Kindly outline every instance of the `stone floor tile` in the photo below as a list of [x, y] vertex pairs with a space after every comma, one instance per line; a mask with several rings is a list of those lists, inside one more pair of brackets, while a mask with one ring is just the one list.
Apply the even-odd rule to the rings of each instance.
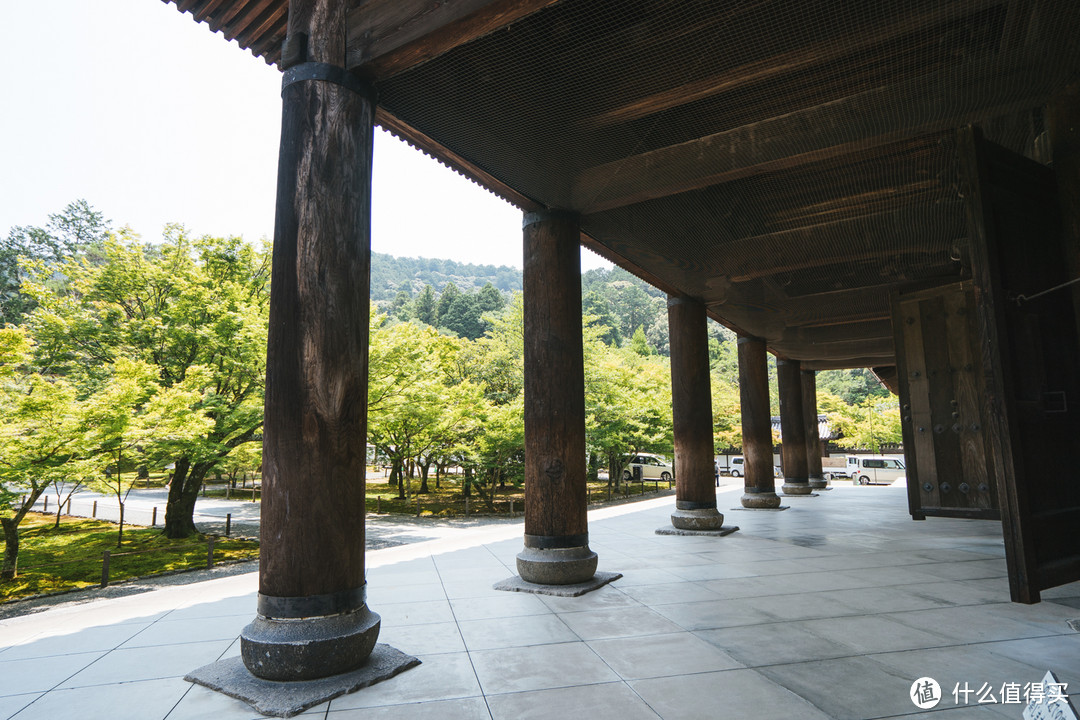
[[569, 642], [579, 639], [556, 614], [467, 621], [457, 623], [466, 646], [469, 651]]
[[719, 648], [744, 665], [751, 667], [843, 657], [853, 655], [850, 647], [819, 636], [802, 627], [802, 622], [776, 622], [756, 625], [697, 631], [696, 635]]
[[659, 614], [643, 606], [576, 612], [561, 613], [559, 616], [576, 635], [584, 640], [591, 640], [677, 632], [682, 629]]
[[129, 623], [122, 625], [108, 625], [92, 627], [71, 633], [40, 637], [20, 645], [13, 646], [0, 655], [0, 661], [4, 661], [69, 654], [73, 654], [111, 650], [149, 627], [150, 623]]
[[164, 647], [123, 648], [110, 652], [61, 683], [60, 688], [75, 688], [115, 683], [119, 681], [132, 681], [168, 678], [181, 678], [189, 671], [218, 660], [232, 643], [231, 639], [215, 641], [172, 645]]
[[546, 720], [581, 717], [585, 708], [589, 720], [658, 720], [659, 716], [635, 693], [623, 683], [607, 683], [547, 690], [497, 695], [492, 695], [488, 700], [492, 720]]
[[[485, 700], [479, 696], [459, 699], [405, 704], [370, 708], [366, 708], [363, 713], [364, 720], [490, 720], [491, 716]], [[327, 716], [327, 720], [343, 720], [356, 717], [356, 710], [344, 710], [336, 711], [332, 709]]]
[[758, 607], [761, 602], [759, 598], [746, 599], [714, 600], [713, 601], [658, 605], [652, 609], [686, 630], [694, 631], [744, 625], [754, 625], [779, 620], [776, 616]]
[[757, 669], [760, 673], [796, 694], [834, 720], [862, 720], [917, 711], [908, 695], [912, 680], [862, 658], [842, 658], [815, 662], [771, 666]]
[[477, 675], [486, 695], [523, 692], [581, 685], [613, 682], [619, 680], [618, 675], [590, 648], [583, 642], [568, 643], [482, 651], [470, 653]]
[[444, 622], [452, 622], [454, 617], [448, 600], [435, 600], [385, 604], [371, 608], [381, 616], [383, 625], [417, 625]]
[[1050, 634], [1045, 628], [1038, 625], [991, 614], [984, 608], [952, 607], [890, 614], [886, 616], [910, 627], [922, 630], [951, 640], [968, 643], [1027, 638]]
[[552, 610], [536, 596], [520, 593], [504, 592], [492, 597], [476, 598], [460, 598], [451, 600], [451, 606], [455, 617], [459, 622], [473, 620], [550, 614]]
[[89, 652], [91, 653], [64, 654], [41, 657], [0, 661], [0, 696], [4, 696], [49, 690], [86, 668], [105, 656], [106, 652]]
[[592, 641], [588, 644], [604, 661], [624, 679], [630, 680], [733, 669], [743, 666], [727, 653], [689, 632]]
[[913, 649], [949, 645], [952, 641], [939, 635], [923, 631], [896, 621], [884, 616], [867, 616], [863, 615], [838, 618], [827, 618], [805, 621], [799, 624], [804, 629], [828, 640], [849, 647], [852, 655]]
[[46, 694], [17, 714], [13, 720], [57, 720], [61, 718], [77, 718], [81, 720], [119, 720], [123, 718], [164, 718], [182, 697], [189, 687], [188, 683], [179, 678], [171, 678], [129, 682], [117, 682], [89, 687], [55, 690]]
[[979, 645], [980, 649], [1045, 670], [1052, 670], [1061, 682], [1069, 682], [1069, 687], [1080, 691], [1080, 633], [1068, 635], [996, 642]]
[[12, 717], [17, 713], [41, 697], [42, 693], [34, 692], [35, 693], [0, 696], [0, 718], [8, 718]]
[[121, 648], [171, 645], [180, 643], [201, 642], [220, 640], [231, 640], [237, 638], [244, 627], [254, 619], [254, 612], [250, 617], [235, 615], [194, 619], [171, 620], [163, 619], [156, 622], [127, 640]]
[[623, 592], [640, 602], [654, 607], [665, 604], [715, 600], [721, 599], [719, 595], [710, 591], [698, 584], [689, 582], [678, 582], [669, 584], [638, 586], [623, 588]]
[[378, 641], [389, 645], [407, 654], [415, 656], [457, 652], [464, 652], [466, 649], [456, 622], [416, 625], [381, 625]]
[[[225, 717], [241, 720], [251, 720], [265, 717], [244, 702], [199, 685], [190, 684], [190, 688], [183, 696], [167, 716], [167, 720], [206, 720], [210, 718]], [[325, 713], [327, 705], [323, 703], [321, 712]]]
[[952, 702], [952, 692], [959, 683], [962, 687], [965, 682], [974, 690], [978, 690], [984, 683], [993, 688], [995, 697], [1003, 683], [1015, 682], [1021, 684], [1040, 681], [1048, 668], [1041, 668], [992, 652], [993, 643], [973, 646], [955, 646], [870, 655], [864, 659], [904, 678], [909, 682], [924, 676], [932, 677], [940, 684], [943, 694]]
[[573, 612], [633, 607], [641, 607], [643, 603], [633, 597], [626, 592], [629, 588], [624, 589], [621, 585], [621, 578], [596, 590], [577, 597], [538, 596], [547, 606], [557, 613]]
[[465, 698], [482, 696], [468, 653], [449, 653], [419, 657], [421, 664], [385, 681], [353, 693], [330, 700], [330, 714], [345, 710]]
[[827, 720], [828, 716], [798, 696], [753, 670], [738, 669], [721, 672], [707, 673], [633, 681], [628, 684], [654, 710], [665, 720], [701, 720], [705, 718], [744, 718], [756, 720]]

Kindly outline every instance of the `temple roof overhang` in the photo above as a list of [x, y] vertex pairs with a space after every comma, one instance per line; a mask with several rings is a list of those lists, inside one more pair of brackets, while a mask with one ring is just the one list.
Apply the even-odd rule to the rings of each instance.
[[[1043, 107], [1076, 81], [1080, 63], [1080, 4], [1072, 0], [823, 0], [795, 3], [772, 0], [446, 0], [353, 0], [349, 14], [348, 66], [377, 87], [379, 124], [524, 209], [555, 208], [578, 211], [585, 245], [671, 294], [690, 296], [706, 303], [710, 316], [737, 331], [766, 339], [771, 350], [813, 369], [894, 365], [889, 293], [900, 286], [952, 282], [970, 277], [964, 190], [955, 151], [955, 128], [977, 123], [989, 139], [1043, 163], [1050, 161]], [[281, 63], [288, 0], [172, 0], [177, 6], [269, 62]]]

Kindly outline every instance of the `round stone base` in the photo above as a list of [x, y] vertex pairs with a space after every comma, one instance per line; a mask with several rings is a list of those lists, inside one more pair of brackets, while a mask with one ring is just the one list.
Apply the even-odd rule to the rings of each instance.
[[699, 531], [719, 530], [723, 524], [724, 517], [715, 507], [689, 510], [677, 509], [672, 513], [671, 518], [672, 525], [677, 529]]
[[785, 482], [782, 487], [783, 492], [788, 495], [810, 495], [812, 490], [808, 483], [804, 483], [790, 484]]
[[821, 476], [815, 477], [809, 477], [809, 487], [812, 489], [822, 489], [828, 487], [828, 482], [825, 478]]
[[586, 546], [569, 548], [548, 548], [542, 549], [525, 547], [517, 556], [516, 563], [519, 576], [527, 582], [542, 585], [570, 585], [588, 581], [595, 575], [598, 562], [598, 556]]
[[252, 675], [268, 680], [281, 681], [313, 680], [355, 670], [366, 662], [376, 644], [382, 619], [365, 605], [357, 610], [339, 615], [281, 619], [259, 616], [241, 632], [241, 654], [244, 664]]
[[754, 509], [774, 509], [779, 507], [782, 499], [773, 492], [768, 493], [745, 493], [741, 498], [742, 507]]

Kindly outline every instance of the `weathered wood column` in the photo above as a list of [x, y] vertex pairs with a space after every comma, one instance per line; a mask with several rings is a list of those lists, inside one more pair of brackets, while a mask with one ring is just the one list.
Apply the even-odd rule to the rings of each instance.
[[257, 617], [241, 634], [242, 657], [251, 674], [270, 680], [301, 680], [324, 677], [356, 669], [368, 659], [378, 637], [380, 618], [366, 606], [364, 552], [366, 427], [372, 143], [375, 106], [370, 88], [345, 71], [345, 0], [291, 0], [286, 54], [293, 64], [283, 73], [283, 108], [271, 288], [265, 405], [260, 571]]
[[706, 309], [703, 304], [688, 298], [669, 296], [668, 304], [676, 482], [676, 511], [670, 516], [674, 527], [686, 530], [717, 530], [722, 527], [724, 516], [717, 511], [714, 468], [713, 426]]
[[773, 450], [766, 343], [763, 339], [740, 335], [737, 345], [738, 353], [743, 451], [745, 468], [744, 493], [740, 501], [744, 507], [755, 509], [779, 508], [781, 499], [776, 495], [773, 468]]
[[780, 408], [782, 453], [784, 477], [783, 492], [790, 495], [806, 495], [811, 493], [808, 477], [806, 438], [806, 426], [803, 412], [801, 370], [799, 361], [777, 358], [777, 371]]
[[523, 221], [525, 504], [524, 550], [516, 557], [519, 576], [530, 583], [563, 585], [584, 582], [594, 577], [598, 559], [588, 546], [583, 348], [581, 319], [580, 229], [576, 214], [555, 211], [527, 212]]
[[806, 441], [806, 449], [809, 486], [813, 489], [822, 489], [828, 486], [823, 470], [816, 387], [816, 370], [801, 370], [802, 401]]

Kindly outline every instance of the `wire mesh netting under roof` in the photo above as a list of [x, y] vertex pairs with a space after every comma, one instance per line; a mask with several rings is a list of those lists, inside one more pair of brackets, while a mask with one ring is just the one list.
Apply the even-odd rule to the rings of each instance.
[[956, 126], [981, 123], [991, 138], [1031, 156], [1041, 130], [1038, 110], [1078, 69], [1078, 3], [989, 0], [868, 2], [864, 0], [811, 2], [643, 2], [567, 0], [379, 84], [380, 102], [391, 113], [521, 192], [550, 207], [578, 209], [587, 234], [683, 293], [703, 299], [731, 324], [778, 342], [801, 324], [886, 316], [890, 284], [964, 275], [966, 233], [952, 138]]

